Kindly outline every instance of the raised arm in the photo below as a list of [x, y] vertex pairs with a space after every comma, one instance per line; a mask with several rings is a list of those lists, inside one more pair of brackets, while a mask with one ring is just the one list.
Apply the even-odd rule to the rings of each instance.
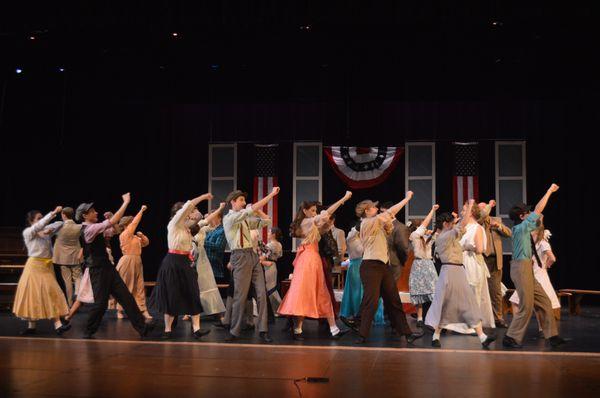
[[330, 215], [334, 214], [336, 210], [348, 200], [352, 197], [352, 192], [348, 191], [346, 191], [345, 195], [339, 200], [333, 204], [329, 206], [326, 210], [326, 212]]
[[414, 195], [412, 191], [407, 191], [406, 196], [403, 200], [397, 203], [386, 211], [390, 213], [394, 218], [398, 212], [412, 199], [413, 195]]
[[122, 195], [123, 204], [122, 202], [122, 204], [118, 211], [110, 218], [110, 223], [113, 225], [117, 225], [120, 220], [123, 216], [130, 202], [131, 198], [130, 193], [126, 193]]
[[149, 240], [146, 235], [145, 235], [141, 232], [138, 231], [136, 234], [140, 239], [141, 241], [141, 246], [144, 247], [148, 246], [149, 244]]
[[207, 216], [206, 216], [204, 220], [210, 225], [212, 225], [212, 221], [218, 217], [219, 212], [222, 212], [226, 205], [226, 203], [225, 202], [221, 202], [218, 209], [214, 211]]
[[174, 215], [171, 221], [172, 223], [177, 224], [187, 219], [187, 217], [200, 202], [213, 199], [213, 195], [210, 193], [206, 193], [186, 202], [182, 208]]
[[134, 234], [142, 218], [143, 214], [147, 209], [147, 205], [143, 205], [140, 210], [133, 219], [131, 223], [127, 226], [126, 231], [132, 235]]
[[546, 193], [542, 198], [537, 204], [534, 210], [535, 214], [541, 215], [546, 206], [551, 195], [559, 189], [559, 186], [553, 183], [550, 187]]
[[251, 208], [253, 212], [257, 212], [256, 211], [261, 209], [275, 196], [279, 193], [280, 189], [279, 187], [273, 187], [273, 189], [271, 193], [266, 196], [262, 199], [251, 205]]
[[440, 205], [436, 204], [432, 206], [432, 208], [425, 219], [423, 221], [420, 225], [424, 226], [426, 230], [427, 228], [431, 222], [434, 214], [439, 208], [439, 206]]
[[41, 219], [23, 231], [24, 236], [28, 238], [32, 237], [38, 233], [44, 230], [51, 220], [58, 214], [62, 211], [62, 206], [57, 206], [53, 211], [47, 214]]

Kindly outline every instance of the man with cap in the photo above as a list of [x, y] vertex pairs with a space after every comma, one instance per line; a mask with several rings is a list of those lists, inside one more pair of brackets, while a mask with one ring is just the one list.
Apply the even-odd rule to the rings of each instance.
[[98, 223], [98, 214], [93, 203], [81, 203], [76, 210], [76, 221], [82, 221], [81, 244], [83, 248], [84, 264], [89, 270], [94, 302], [90, 311], [85, 331], [84, 338], [92, 338], [99, 327], [108, 305], [109, 296], [112, 295], [123, 307], [133, 326], [143, 339], [152, 328], [154, 324], [147, 324], [132, 295], [109, 259], [104, 236], [105, 232], [109, 232], [120, 220], [130, 202], [130, 193], [122, 195], [123, 202], [120, 209], [110, 218]]
[[[390, 266], [396, 283], [400, 278], [403, 268], [408, 256], [410, 231], [406, 225], [394, 217], [392, 223], [393, 228], [391, 233], [387, 237], [389, 257]], [[380, 211], [381, 213], [385, 212], [395, 204], [390, 201], [385, 201], [380, 207]]]
[[496, 328], [506, 328], [508, 327], [503, 318], [503, 312], [502, 307], [503, 303], [502, 284], [503, 254], [502, 238], [510, 238], [512, 235], [511, 229], [504, 225], [500, 217], [490, 217], [491, 210], [496, 204], [495, 200], [491, 200], [488, 204], [482, 202], [478, 204], [481, 212], [481, 216], [477, 223], [482, 224], [488, 242], [483, 253], [484, 260], [488, 268], [490, 275], [488, 282], [489, 290], [495, 322]]
[[535, 306], [539, 322], [543, 329], [544, 336], [552, 336], [548, 339], [552, 347], [556, 347], [567, 342], [558, 335], [557, 327], [550, 300], [541, 286], [534, 277], [532, 265], [532, 259], [534, 254], [532, 233], [537, 227], [537, 223], [551, 195], [559, 189], [558, 185], [552, 184], [546, 193], [538, 203], [532, 214], [528, 205], [522, 204], [513, 207], [510, 211], [509, 215], [514, 224], [512, 231], [512, 245], [511, 278], [520, 299], [518, 311], [514, 316], [503, 341], [503, 346], [510, 348], [522, 348], [522, 343]]
[[227, 241], [231, 251], [230, 261], [233, 269], [234, 294], [232, 304], [231, 326], [229, 335], [225, 340], [229, 342], [239, 337], [244, 323], [244, 309], [250, 286], [254, 287], [258, 309], [258, 328], [260, 337], [263, 342], [269, 343], [273, 341], [268, 333], [268, 314], [266, 285], [262, 268], [258, 256], [253, 248], [252, 238], [248, 219], [254, 216], [256, 211], [261, 209], [275, 196], [279, 193], [280, 187], [274, 187], [271, 193], [246, 209], [246, 193], [236, 190], [228, 194], [226, 201], [231, 208], [223, 219], [223, 225]]
[[371, 325], [379, 304], [379, 298], [383, 297], [384, 307], [389, 315], [391, 324], [400, 335], [404, 335], [410, 344], [423, 334], [413, 334], [408, 324], [389, 263], [389, 253], [386, 235], [391, 233], [393, 228], [392, 221], [400, 210], [409, 202], [413, 195], [413, 191], [408, 191], [406, 197], [383, 213], [378, 214], [377, 203], [369, 200], [362, 201], [356, 207], [356, 215], [362, 219], [360, 227], [360, 237], [364, 250], [360, 271], [361, 280], [364, 288], [364, 293], [361, 305], [361, 321], [358, 330], [360, 336], [356, 343], [360, 344], [365, 342], [370, 333]]

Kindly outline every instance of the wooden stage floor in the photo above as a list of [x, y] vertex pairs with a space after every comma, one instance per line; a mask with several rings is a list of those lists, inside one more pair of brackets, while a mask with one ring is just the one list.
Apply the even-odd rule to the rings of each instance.
[[[276, 344], [259, 346], [251, 335], [235, 344], [220, 343], [223, 331], [213, 330], [206, 342], [190, 341], [188, 326], [179, 328], [176, 341], [163, 342], [156, 339], [139, 342], [127, 321], [119, 321], [108, 315], [94, 340], [80, 340], [82, 326], [86, 317], [81, 313], [74, 322], [74, 329], [63, 338], [53, 337], [48, 323], [40, 324], [40, 333], [34, 337], [17, 337], [17, 331], [25, 325], [6, 313], [0, 315], [0, 397], [174, 397], [193, 396], [230, 397], [392, 397], [401, 396], [422, 397], [437, 396], [468, 397], [600, 397], [600, 344], [597, 330], [600, 320], [597, 308], [579, 317], [564, 317], [561, 322], [562, 334], [575, 339], [559, 351], [553, 351], [541, 342], [529, 336], [523, 351], [504, 351], [499, 344], [486, 351], [478, 349], [477, 338], [466, 336], [442, 336], [443, 350], [429, 349], [430, 335], [426, 335], [412, 347], [392, 339], [383, 327], [375, 328], [374, 341], [363, 347], [353, 345], [354, 335], [333, 344], [320, 335], [314, 322], [309, 328], [307, 342], [294, 344], [281, 333], [282, 319], [273, 328]], [[328, 377], [330, 382], [317, 384], [293, 381], [307, 377]]]

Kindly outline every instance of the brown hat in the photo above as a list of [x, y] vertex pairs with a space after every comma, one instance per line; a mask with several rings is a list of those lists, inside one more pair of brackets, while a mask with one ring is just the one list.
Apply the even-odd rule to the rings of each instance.
[[227, 195], [226, 202], [228, 205], [233, 200], [235, 200], [241, 196], [242, 196], [245, 198], [247, 198], [247, 193], [240, 190], [234, 190]]
[[365, 213], [366, 210], [371, 207], [377, 207], [379, 203], [378, 201], [372, 202], [374, 201], [368, 200], [363, 200], [356, 205], [355, 210], [357, 217], [361, 218], [364, 217]]

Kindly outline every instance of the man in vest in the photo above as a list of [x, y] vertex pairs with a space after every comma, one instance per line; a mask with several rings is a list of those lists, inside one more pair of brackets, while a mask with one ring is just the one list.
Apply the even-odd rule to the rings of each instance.
[[80, 238], [82, 225], [74, 223], [74, 210], [70, 207], [66, 207], [61, 211], [62, 222], [62, 226], [56, 235], [53, 254], [53, 261], [54, 265], [60, 267], [61, 275], [65, 285], [65, 292], [69, 307], [71, 307], [73, 302], [73, 295], [78, 293], [82, 273], [81, 269], [82, 255], [82, 249], [80, 243]]

